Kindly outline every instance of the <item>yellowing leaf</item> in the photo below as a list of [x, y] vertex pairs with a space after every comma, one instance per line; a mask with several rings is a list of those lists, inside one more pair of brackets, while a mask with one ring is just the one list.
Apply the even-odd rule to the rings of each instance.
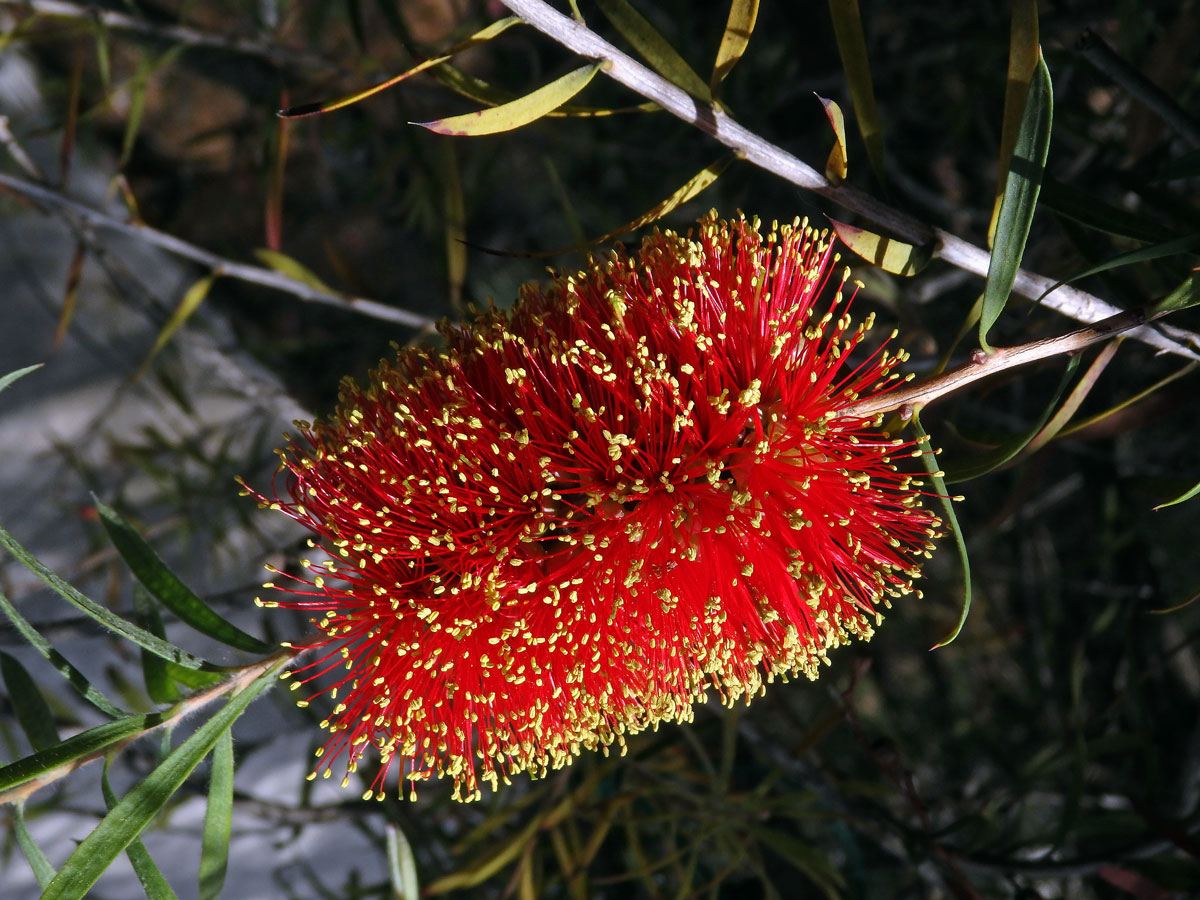
[[848, 168], [844, 116], [839, 106], [835, 101], [817, 96], [818, 100], [822, 103], [826, 115], [835, 136], [835, 143], [826, 162], [825, 173], [827, 180], [836, 185], [842, 183], [848, 175]]
[[456, 136], [478, 136], [509, 131], [537, 120], [579, 93], [592, 79], [602, 64], [591, 64], [577, 69], [542, 87], [513, 101], [496, 107], [462, 115], [415, 124], [441, 134]]
[[760, 0], [732, 0], [727, 21], [715, 62], [710, 84], [710, 92], [715, 95], [718, 87], [743, 55], [755, 26]]
[[622, 35], [656, 72], [694, 97], [707, 103], [713, 102], [709, 88], [695, 71], [659, 32], [625, 0], [595, 0], [603, 13]]
[[862, 20], [857, 0], [828, 0], [839, 54], [850, 92], [856, 120], [867, 151], [869, 164], [878, 179], [884, 182], [882, 131], [876, 103]]
[[265, 248], [259, 248], [254, 251], [257, 258], [270, 268], [325, 294], [338, 296], [343, 293], [332, 288], [300, 262], [289, 256], [277, 251]]
[[191, 286], [158, 335], [150, 351], [130, 380], [135, 381], [143, 375], [151, 362], [200, 305], [206, 297], [216, 277], [216, 274], [210, 274]]
[[469, 48], [492, 39], [510, 27], [523, 22], [519, 17], [511, 16], [497, 21], [438, 55], [422, 62], [416, 66], [377, 85], [330, 102], [305, 104], [280, 110], [277, 114], [283, 118], [300, 118], [333, 111], [353, 104], [383, 91], [413, 76], [445, 62], [457, 54]]
[[838, 237], [849, 249], [869, 262], [890, 273], [903, 276], [915, 275], [925, 267], [932, 257], [931, 248], [919, 247], [900, 241], [883, 237], [872, 232], [831, 219], [830, 223]]

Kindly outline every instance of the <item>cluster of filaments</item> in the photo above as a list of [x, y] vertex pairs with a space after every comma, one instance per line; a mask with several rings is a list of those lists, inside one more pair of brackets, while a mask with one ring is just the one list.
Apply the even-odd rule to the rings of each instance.
[[304, 428], [304, 439], [283, 456], [291, 497], [274, 502], [322, 538], [332, 558], [310, 563], [310, 586], [269, 604], [310, 610], [328, 653], [302, 670], [304, 682], [325, 675], [336, 706], [323, 724], [331, 733], [319, 770], [344, 757], [351, 772], [371, 744], [383, 763], [370, 793], [381, 795], [384, 773], [398, 761], [411, 782], [445, 775], [468, 800], [520, 770], [537, 775], [659, 722], [685, 721], [709, 689], [727, 703], [754, 695], [777, 676], [815, 676], [829, 649], [855, 636], [869, 638], [879, 604], [909, 591], [938, 522], [920, 507], [918, 485], [891, 463], [914, 449], [877, 432], [879, 422], [839, 416], [839, 408], [895, 385], [897, 357], [880, 350], [849, 361], [871, 323], [852, 324], [841, 282], [831, 308], [816, 307], [833, 254], [827, 238], [796, 222], [761, 236], [757, 224], [708, 218], [690, 235], [654, 234], [634, 256], [619, 250], [546, 288], [526, 287], [512, 312], [490, 310], [447, 330], [444, 350], [407, 349], [373, 373], [366, 389], [347, 381], [333, 420]]

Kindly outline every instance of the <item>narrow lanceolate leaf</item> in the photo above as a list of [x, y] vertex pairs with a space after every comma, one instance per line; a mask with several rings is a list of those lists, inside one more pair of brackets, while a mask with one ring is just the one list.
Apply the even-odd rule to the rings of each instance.
[[[160, 704], [170, 704], [175, 702], [182, 696], [177, 685], [168, 672], [166, 661], [144, 650], [140, 650], [145, 690], [153, 702]], [[134, 584], [132, 595], [134, 618], [136, 623], [158, 637], [165, 639], [165, 629], [159, 609], [145, 588], [140, 584]]]
[[[177, 900], [177, 896], [140, 839], [134, 839], [126, 849], [126, 854], [137, 877], [147, 895], [148, 900]], [[101, 787], [106, 809], [110, 811], [117, 805], [118, 799], [112, 789], [108, 778], [111, 756], [105, 759], [101, 777]]]
[[53, 714], [33, 679], [18, 659], [0, 650], [0, 673], [3, 677], [9, 701], [20, 725], [35, 752], [45, 750], [59, 743], [59, 737], [55, 727]]
[[0, 377], [0, 392], [6, 389], [18, 380], [25, 376], [42, 367], [42, 362], [34, 365], [29, 366], [9, 372]]
[[323, 293], [337, 296], [342, 293], [329, 286], [314, 273], [300, 262], [281, 252], [265, 248], [259, 248], [254, 251], [254, 255], [262, 262], [270, 268]]
[[825, 168], [825, 176], [832, 184], [839, 184], [844, 181], [848, 173], [848, 160], [846, 142], [844, 116], [839, 106], [835, 101], [817, 96], [822, 105], [835, 137], [835, 143], [829, 154]]
[[115, 706], [97, 689], [87, 680], [85, 676], [54, 648], [19, 612], [3, 593], [0, 593], [0, 609], [9, 619], [25, 640], [55, 667], [55, 668], [83, 698], [104, 714], [117, 719], [127, 714]]
[[1013, 0], [1010, 30], [1010, 41], [1005, 99], [998, 164], [998, 179], [992, 216], [988, 233], [988, 246], [992, 247], [1000, 207], [1006, 188], [1006, 176], [1023, 119], [1031, 84], [1041, 57], [1037, 0]]
[[66, 739], [47, 749], [35, 753], [0, 768], [0, 794], [30, 781], [59, 767], [85, 757], [94, 757], [96, 753], [160, 724], [162, 717], [156, 714], [130, 716], [92, 728]]
[[1057, 408], [1080, 362], [1080, 356], [1074, 356], [1069, 359], [1061, 381], [1052, 395], [1049, 403], [1038, 418], [1030, 427], [999, 446], [970, 462], [947, 473], [945, 479], [947, 483], [959, 483], [975, 479], [991, 472], [1008, 463], [1024, 450], [1044, 428]]
[[96, 499], [95, 506], [112, 542], [133, 573], [152, 595], [183, 621], [200, 632], [232, 647], [252, 653], [265, 653], [273, 649], [270, 645], [246, 633], [214, 612], [172, 572], [144, 539], [114, 509]]
[[949, 633], [934, 645], [931, 649], [937, 649], [945, 646], [954, 641], [960, 633], [968, 617], [972, 600], [972, 587], [969, 557], [964, 536], [953, 506], [955, 498], [948, 493], [943, 473], [939, 469], [936, 455], [932, 447], [928, 445], [929, 437], [920, 421], [919, 410], [914, 410], [912, 418], [913, 428], [919, 439], [925, 446], [925, 452], [920, 453], [921, 459], [929, 475], [931, 484], [942, 506], [942, 512], [945, 523], [949, 526], [961, 561], [963, 580], [963, 599], [958, 620]]
[[[1057, 282], [1040, 296], [1039, 300], [1059, 287], [1096, 274], [1122, 267], [1195, 252], [1200, 249], [1200, 232], [1170, 240], [1118, 254], [1067, 279]], [[1179, 298], [1173, 296], [1173, 299], [1160, 301], [1156, 309], [1180, 309], [1186, 306], [1162, 306], [1163, 303], [1177, 302]]]
[[403, 831], [393, 824], [387, 824], [386, 831], [387, 857], [389, 874], [394, 900], [419, 900], [419, 884], [415, 860], [411, 847]]
[[216, 277], [214, 273], [202, 278], [191, 286], [185, 293], [179, 304], [171, 314], [156, 338], [152, 347], [131, 378], [135, 381], [142, 377], [152, 362], [175, 334], [188, 320], [207, 296]]
[[151, 634], [85, 596], [46, 567], [22, 546], [7, 530], [0, 526], [0, 544], [51, 588], [75, 607], [105, 627], [138, 645], [163, 658], [189, 668], [199, 668], [206, 665], [204, 661]]
[[[463, 97], [491, 107], [499, 106], [523, 96], [496, 86], [476, 76], [461, 70], [446, 62], [434, 69], [431, 74], [443, 85]], [[638, 104], [621, 107], [595, 107], [569, 103], [564, 104], [546, 113], [544, 118], [599, 118], [625, 114], [662, 112], [662, 108], [650, 100]]]
[[44, 888], [48, 885], [55, 875], [55, 870], [30, 833], [26, 824], [24, 814], [24, 802], [17, 802], [12, 809], [12, 815], [14, 830], [18, 843], [28, 862], [40, 886]]
[[715, 96], [719, 85], [727, 76], [743, 55], [755, 26], [760, 0], [732, 0], [728, 17], [716, 58], [709, 86], [711, 94]]
[[79, 845], [59, 871], [40, 900], [82, 900], [95, 882], [114, 860], [142, 831], [168, 802], [190, 774], [248, 706], [275, 681], [282, 660], [227, 702], [225, 706], [166, 758], [145, 780], [123, 797], [102, 821]]
[[56, 349], [60, 347], [73, 319], [77, 304], [78, 291], [84, 263], [86, 259], [86, 246], [82, 241], [77, 243], [68, 270], [61, 308], [53, 341], [53, 345]]
[[1024, 251], [1037, 202], [1049, 147], [1053, 108], [1053, 94], [1050, 76], [1044, 60], [1039, 60], [1026, 102], [1023, 117], [1005, 182], [1005, 189], [998, 213], [980, 321], [980, 345], [990, 351], [986, 336], [1007, 302]]
[[220, 735], [214, 748], [206, 812], [203, 831], [201, 857], [199, 869], [199, 895], [202, 900], [217, 900], [225, 882], [231, 836], [231, 828], [233, 801], [234, 763], [233, 745], [231, 729], [227, 729]]
[[592, 79], [602, 65], [591, 64], [579, 68], [532, 92], [513, 101], [492, 108], [457, 116], [420, 123], [412, 123], [438, 133], [453, 136], [479, 136], [509, 131], [526, 125], [542, 117], [578, 94]]
[[1153, 509], [1158, 510], [1186, 502], [1200, 494], [1200, 482], [1176, 498], [1153, 507]]
[[[485, 28], [440, 54], [427, 60], [408, 70], [375, 86], [351, 94], [334, 101], [306, 104], [281, 110], [276, 114], [283, 118], [297, 118], [330, 112], [348, 106], [379, 93], [413, 76], [443, 63], [464, 50], [492, 39], [513, 25], [522, 24], [523, 20], [515, 16], [510, 16], [492, 23]], [[390, 8], [389, 4], [382, 4], [386, 8]]]
[[870, 166], [877, 179], [884, 181], [882, 129], [878, 112], [858, 0], [828, 0], [839, 52], [850, 93], [859, 130], [864, 142]]
[[123, 168], [130, 158], [140, 127], [145, 107], [145, 100], [150, 78], [155, 67], [148, 54], [144, 53], [139, 59], [135, 73], [129, 83], [129, 108], [122, 145], [119, 167]]
[[703, 102], [711, 103], [712, 97], [708, 85], [659, 32], [625, 0], [596, 0], [598, 6], [612, 24], [653, 69], [665, 78]]
[[1123, 338], [1119, 337], [1105, 345], [1055, 414], [1023, 450], [1027, 456], [1037, 452], [1059, 435], [1078, 410], [1121, 345]]
[[838, 237], [851, 251], [876, 266], [890, 273], [903, 276], [915, 275], [927, 265], [932, 257], [932, 248], [918, 247], [898, 240], [886, 238], [867, 230], [830, 219], [830, 223]]

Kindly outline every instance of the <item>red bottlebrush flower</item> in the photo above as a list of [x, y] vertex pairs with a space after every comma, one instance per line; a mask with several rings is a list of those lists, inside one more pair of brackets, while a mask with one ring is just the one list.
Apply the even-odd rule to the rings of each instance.
[[727, 703], [756, 694], [777, 675], [815, 674], [830, 647], [871, 634], [876, 604], [910, 591], [939, 522], [920, 506], [918, 484], [890, 461], [913, 447], [878, 432], [878, 423], [838, 411], [900, 383], [892, 368], [904, 357], [880, 350], [851, 362], [871, 322], [852, 326], [841, 286], [830, 310], [816, 305], [834, 257], [829, 238], [797, 223], [762, 236], [756, 224], [706, 218], [687, 236], [656, 232], [631, 256], [621, 248], [547, 287], [526, 286], [512, 311], [490, 310], [446, 327], [443, 351], [407, 348], [379, 366], [365, 387], [345, 381], [338, 411], [282, 453], [290, 498], [274, 503], [329, 545], [332, 559], [314, 564], [310, 588], [273, 604], [312, 612], [329, 653], [304, 669], [306, 681], [340, 668], [322, 768], [345, 756], [351, 772], [369, 744], [377, 748], [383, 765], [370, 796], [397, 759], [412, 781], [447, 775], [468, 799], [515, 772], [542, 773], [659, 722], [687, 720], [710, 687]]

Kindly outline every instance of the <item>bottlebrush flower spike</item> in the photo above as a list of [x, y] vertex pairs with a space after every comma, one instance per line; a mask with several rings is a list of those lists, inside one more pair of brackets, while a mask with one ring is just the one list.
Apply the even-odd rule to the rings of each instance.
[[830, 310], [816, 305], [835, 257], [830, 239], [796, 222], [761, 236], [757, 223], [708, 218], [689, 236], [656, 232], [632, 256], [621, 248], [547, 287], [526, 286], [512, 311], [489, 310], [445, 329], [444, 350], [406, 349], [373, 372], [365, 388], [346, 380], [338, 411], [281, 452], [290, 498], [272, 502], [331, 547], [331, 560], [305, 563], [314, 576], [286, 599], [266, 603], [313, 613], [326, 655], [301, 669], [305, 681], [342, 669], [327, 691], [338, 703], [324, 725], [331, 733], [318, 770], [345, 756], [350, 773], [371, 744], [383, 763], [368, 796], [381, 793], [388, 767], [399, 761], [411, 781], [452, 777], [457, 797], [478, 798], [480, 786], [524, 770], [539, 776], [578, 755], [665, 721], [684, 721], [711, 687], [727, 703], [756, 694], [775, 677], [803, 673], [813, 679], [829, 648], [872, 633], [877, 604], [910, 591], [939, 521], [919, 505], [919, 484], [890, 461], [915, 450], [878, 432], [879, 421], [840, 415], [838, 410], [901, 383], [892, 370], [904, 353], [849, 360], [872, 322], [852, 326], [841, 286]]

